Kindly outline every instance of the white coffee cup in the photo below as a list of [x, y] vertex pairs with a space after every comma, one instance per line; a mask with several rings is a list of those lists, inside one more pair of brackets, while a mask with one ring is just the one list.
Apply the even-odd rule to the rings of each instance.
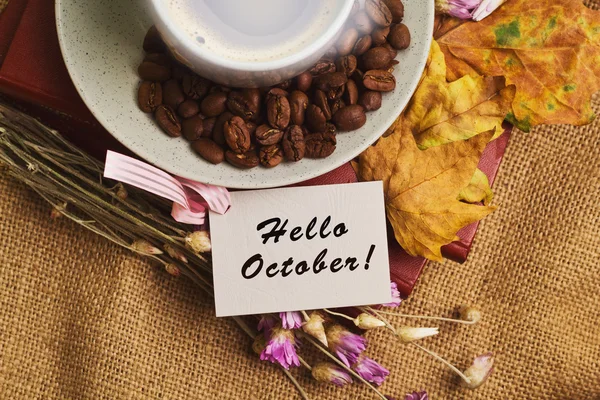
[[[177, 59], [199, 74], [218, 83], [234, 87], [265, 87], [274, 85], [299, 74], [314, 65], [335, 43], [350, 15], [355, 0], [148, 0], [153, 19], [166, 44]], [[218, 35], [228, 35], [229, 43], [210, 35], [214, 32]], [[203, 22], [219, 20], [219, 28], [224, 32], [216, 32], [215, 24]], [[316, 10], [326, 10], [330, 13], [315, 14]], [[182, 12], [176, 5], [190, 8]], [[192, 28], [197, 29], [200, 33], [195, 37]], [[277, 28], [281, 30], [281, 39], [279, 39]], [[207, 33], [207, 25], [211, 25], [211, 30]]]

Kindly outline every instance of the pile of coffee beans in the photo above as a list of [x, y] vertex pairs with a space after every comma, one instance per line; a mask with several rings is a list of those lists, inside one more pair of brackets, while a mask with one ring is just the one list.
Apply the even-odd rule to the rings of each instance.
[[313, 67], [291, 80], [285, 81], [274, 87], [255, 89], [237, 89], [216, 84], [195, 74], [173, 59], [154, 26], [149, 30], [143, 44], [146, 56], [137, 70], [142, 81], [138, 95], [139, 107], [144, 112], [153, 113], [157, 123], [169, 136], [176, 137], [183, 135], [200, 156], [211, 163], [218, 164], [225, 160], [235, 167], [246, 169], [261, 165], [268, 168], [276, 167], [284, 160], [296, 162], [305, 158], [325, 158], [336, 150], [336, 133], [356, 130], [366, 124], [367, 112], [378, 110], [382, 103], [382, 93], [393, 91], [397, 85], [393, 72], [398, 51], [410, 46], [410, 32], [402, 22], [404, 15], [402, 0], [367, 0], [363, 9], [356, 0], [350, 21], [335, 46]]

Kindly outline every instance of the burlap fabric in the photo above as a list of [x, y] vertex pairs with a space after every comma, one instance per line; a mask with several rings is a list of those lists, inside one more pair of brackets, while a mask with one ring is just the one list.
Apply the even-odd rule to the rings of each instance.
[[[468, 366], [473, 355], [492, 350], [497, 354], [496, 372], [487, 384], [476, 391], [460, 389], [454, 376], [438, 363], [412, 347], [398, 344], [385, 330], [369, 333], [369, 354], [388, 367], [392, 374], [381, 390], [398, 397], [414, 389], [427, 389], [434, 399], [600, 399], [600, 296], [598, 285], [600, 251], [600, 123], [580, 128], [561, 126], [540, 128], [529, 134], [514, 134], [495, 188], [498, 211], [482, 222], [470, 259], [464, 266], [450, 262], [429, 264], [413, 296], [399, 309], [410, 314], [449, 315], [458, 303], [477, 305], [484, 313], [483, 322], [473, 327], [442, 324], [441, 335], [424, 343], [462, 367]], [[50, 208], [31, 191], [0, 174], [0, 399], [297, 399], [295, 389], [278, 369], [259, 361], [251, 351], [249, 339], [229, 320], [215, 318], [211, 300], [185, 280], [172, 278], [164, 272], [66, 220], [49, 220]], [[373, 399], [373, 395], [361, 385], [339, 389], [314, 383], [303, 370], [293, 372], [313, 399]], [[594, 109], [600, 114], [600, 97], [595, 98]]]

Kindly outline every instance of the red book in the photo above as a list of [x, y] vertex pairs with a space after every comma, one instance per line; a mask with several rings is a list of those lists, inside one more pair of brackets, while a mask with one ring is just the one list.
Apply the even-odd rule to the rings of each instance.
[[[11, 102], [28, 113], [36, 116], [48, 125], [60, 131], [77, 145], [100, 159], [104, 158], [107, 149], [130, 153], [107, 132], [94, 118], [78, 95], [70, 79], [59, 48], [54, 15], [54, 2], [46, 0], [11, 0], [4, 12], [0, 16], [0, 94], [9, 97]], [[411, 293], [426, 262], [423, 258], [409, 256], [397, 243], [392, 234], [388, 234], [391, 272], [392, 278], [398, 285], [401, 293], [406, 297]], [[484, 153], [479, 168], [489, 176], [491, 184], [496, 175], [510, 135], [509, 130], [502, 136], [490, 144]], [[478, 226], [476, 223], [462, 229], [459, 233], [460, 240], [444, 247], [442, 252], [445, 256], [458, 262], [465, 262]], [[302, 184], [315, 185], [356, 182], [356, 176], [350, 165], [347, 164], [331, 172]]]

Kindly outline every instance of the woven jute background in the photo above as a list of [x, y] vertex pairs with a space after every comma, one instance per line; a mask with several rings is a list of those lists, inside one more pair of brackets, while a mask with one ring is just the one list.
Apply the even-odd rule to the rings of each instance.
[[[386, 331], [369, 332], [369, 355], [388, 367], [392, 374], [381, 390], [398, 397], [414, 389], [427, 389], [433, 399], [600, 399], [600, 293], [599, 289], [600, 233], [600, 120], [587, 127], [542, 127], [529, 134], [514, 134], [495, 187], [497, 211], [482, 223], [469, 260], [464, 266], [451, 262], [429, 264], [412, 297], [399, 308], [405, 313], [449, 316], [457, 305], [465, 303], [479, 307], [485, 315], [481, 323], [473, 327], [441, 325], [441, 335], [423, 343], [464, 369], [476, 354], [493, 350], [497, 356], [496, 371], [488, 383], [474, 392], [459, 387], [454, 376], [441, 365], [410, 346], [399, 345]], [[29, 189], [0, 173], [0, 399], [299, 399], [295, 389], [278, 369], [257, 360], [250, 348], [250, 340], [230, 320], [215, 318], [211, 300], [185, 280], [175, 278], [66, 220], [49, 220], [50, 208]], [[313, 399], [373, 399], [373, 395], [361, 384], [341, 389], [315, 384], [304, 370], [293, 371]], [[600, 114], [600, 97], [596, 96], [593, 109]], [[415, 322], [393, 318], [396, 324]]]

